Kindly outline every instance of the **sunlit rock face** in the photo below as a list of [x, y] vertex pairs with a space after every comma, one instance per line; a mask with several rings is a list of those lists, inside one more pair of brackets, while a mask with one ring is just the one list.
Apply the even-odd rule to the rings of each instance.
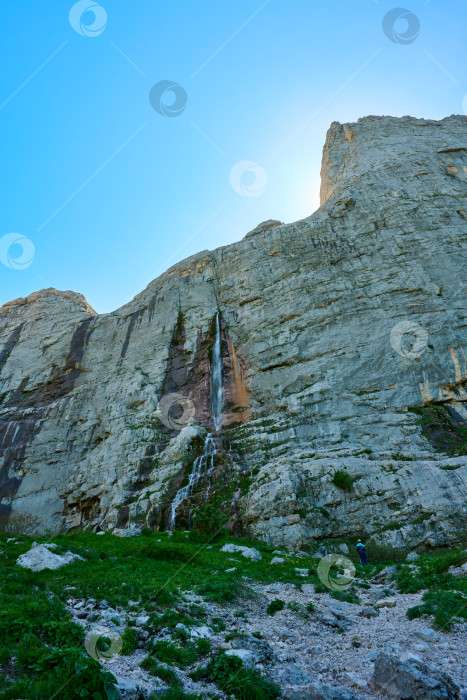
[[[315, 538], [371, 536], [376, 542], [410, 546], [421, 543], [433, 546], [457, 541], [465, 525], [467, 468], [466, 443], [467, 368], [465, 344], [467, 205], [467, 117], [455, 116], [438, 121], [409, 118], [367, 117], [354, 124], [331, 124], [323, 150], [321, 208], [307, 219], [290, 224], [266, 221], [235, 244], [194, 255], [171, 268], [128, 304], [111, 314], [97, 315], [80, 294], [46, 289], [0, 309], [0, 514], [4, 522], [38, 522], [45, 529], [138, 524], [166, 527], [171, 497], [187, 479], [209, 431], [217, 442], [216, 463], [209, 486], [202, 483], [177, 516], [180, 526], [197, 526], [203, 506], [212, 498], [223, 504], [222, 512], [234, 532], [254, 534], [277, 545], [300, 548]], [[223, 384], [223, 425], [216, 435], [212, 418], [212, 355], [217, 312], [220, 320]], [[336, 472], [347, 472], [352, 481], [348, 491], [334, 482]]]

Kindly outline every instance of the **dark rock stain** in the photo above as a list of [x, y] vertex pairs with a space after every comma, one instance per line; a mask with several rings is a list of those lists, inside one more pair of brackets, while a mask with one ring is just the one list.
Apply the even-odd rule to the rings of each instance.
[[129, 343], [130, 339], [135, 324], [144, 314], [147, 308], [144, 308], [131, 314], [125, 340], [122, 347], [121, 354], [121, 359], [125, 358]]
[[17, 326], [10, 335], [0, 354], [0, 372], [7, 361], [11, 353], [18, 341], [24, 324], [24, 322]]
[[[0, 470], [0, 499], [13, 501], [23, 477], [9, 474], [20, 469], [23, 463], [26, 451], [40, 431], [43, 420], [51, 403], [66, 396], [74, 388], [76, 381], [82, 370], [80, 364], [91, 333], [90, 325], [94, 317], [89, 317], [78, 326], [73, 334], [68, 353], [63, 368], [53, 368], [50, 377], [45, 383], [30, 391], [26, 390], [28, 378], [23, 379], [18, 388], [9, 395], [6, 405], [11, 410], [0, 419], [0, 459], [2, 463]], [[7, 343], [8, 355], [10, 354], [22, 329], [17, 327]], [[4, 520], [8, 518], [11, 510], [11, 503], [5, 503], [1, 510]], [[2, 356], [6, 355], [4, 349]]]

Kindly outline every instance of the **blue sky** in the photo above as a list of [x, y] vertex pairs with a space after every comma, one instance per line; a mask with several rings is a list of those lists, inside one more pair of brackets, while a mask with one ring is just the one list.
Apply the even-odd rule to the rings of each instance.
[[[310, 215], [318, 206], [320, 158], [326, 132], [331, 121], [353, 121], [370, 113], [438, 118], [466, 112], [467, 85], [465, 47], [467, 8], [465, 0], [413, 0], [395, 22], [386, 21], [386, 36], [381, 22], [395, 4], [384, 0], [335, 0], [331, 3], [308, 0], [134, 0], [130, 3], [122, 0], [81, 1], [69, 18], [74, 2], [51, 0], [45, 3], [15, 0], [2, 8], [0, 111], [1, 139], [0, 304], [48, 286], [82, 292], [98, 312], [108, 312], [127, 302], [168, 267], [191, 254], [237, 241], [262, 221], [273, 218], [288, 222]], [[176, 97], [162, 80], [180, 86]], [[154, 85], [159, 98], [148, 100]]]

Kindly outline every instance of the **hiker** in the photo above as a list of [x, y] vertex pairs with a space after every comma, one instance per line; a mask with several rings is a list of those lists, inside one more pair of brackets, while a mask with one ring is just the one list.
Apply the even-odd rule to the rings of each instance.
[[360, 539], [359, 539], [356, 546], [359, 556], [361, 565], [366, 565], [368, 564], [367, 559], [365, 546]]

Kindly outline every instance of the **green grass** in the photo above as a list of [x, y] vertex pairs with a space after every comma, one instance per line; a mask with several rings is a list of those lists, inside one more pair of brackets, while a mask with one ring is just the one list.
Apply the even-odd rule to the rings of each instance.
[[122, 635], [123, 646], [121, 651], [122, 655], [130, 655], [136, 650], [138, 643], [138, 634], [136, 629], [127, 626]]
[[351, 589], [344, 591], [334, 590], [330, 591], [330, 596], [340, 601], [359, 605], [361, 602], [359, 598], [355, 592]]
[[281, 695], [281, 691], [277, 685], [265, 679], [256, 671], [245, 667], [240, 658], [221, 653], [211, 659], [206, 667], [198, 669], [195, 675], [196, 679], [214, 683], [228, 695], [234, 697], [238, 700], [273, 700]]
[[402, 593], [415, 593], [424, 589], [451, 590], [467, 593], [467, 579], [455, 577], [448, 573], [449, 566], [458, 566], [467, 561], [467, 554], [461, 551], [455, 550], [448, 550], [448, 551], [431, 555], [422, 555], [416, 562], [416, 566], [412, 568], [406, 565], [402, 565], [397, 572], [396, 577], [396, 582], [399, 589]]
[[201, 656], [205, 656], [210, 650], [210, 643], [204, 639], [198, 639], [195, 643], [185, 642], [183, 646], [179, 646], [169, 641], [158, 641], [149, 647], [151, 654], [160, 662], [168, 664], [174, 664], [182, 668], [191, 665], [197, 661]]
[[[15, 565], [17, 557], [30, 549], [33, 537], [20, 536], [17, 542], [7, 542], [8, 533], [0, 534], [0, 550], [6, 554], [0, 558], [0, 700], [25, 697], [40, 698], [52, 697], [62, 683], [69, 682], [63, 698], [76, 697], [76, 687], [105, 700], [112, 697], [113, 677], [105, 674], [85, 652], [83, 629], [71, 622], [66, 605], [66, 598], [105, 600], [113, 607], [121, 607], [129, 612], [128, 601], [137, 601], [130, 611], [136, 615], [143, 609], [151, 616], [146, 628], [153, 636], [165, 627], [173, 630], [179, 622], [187, 626], [195, 624], [209, 624], [216, 632], [225, 629], [225, 622], [220, 618], [212, 620], [200, 606], [184, 606], [184, 610], [176, 609], [182, 604], [185, 591], [198, 591], [207, 599], [225, 604], [234, 602], [236, 596], [252, 595], [241, 576], [264, 583], [280, 581], [299, 585], [304, 581], [297, 574], [294, 567], [303, 565], [303, 561], [291, 556], [278, 572], [269, 563], [274, 548], [246, 538], [239, 541], [243, 544], [256, 547], [263, 555], [262, 561], [251, 561], [239, 556], [234, 576], [224, 571], [229, 567], [228, 554], [218, 551], [223, 543], [234, 540], [224, 534], [216, 540], [196, 532], [176, 532], [170, 537], [164, 532], [145, 531], [142, 537], [126, 538], [77, 531], [48, 538], [35, 536], [37, 542], [54, 541], [59, 547], [58, 552], [70, 550], [86, 558], [57, 570], [46, 570], [34, 573]], [[159, 663], [167, 661], [182, 666], [208, 653], [202, 640], [197, 645], [182, 639], [182, 652], [159, 646], [151, 656]], [[136, 633], [130, 626], [123, 634], [124, 652], [131, 654], [137, 642]], [[79, 668], [79, 687], [72, 679], [75, 663]], [[311, 568], [318, 562], [310, 557], [305, 564]], [[32, 675], [27, 657], [36, 664]]]
[[407, 616], [410, 620], [425, 615], [434, 615], [434, 627], [446, 631], [450, 630], [453, 622], [456, 618], [467, 619], [467, 596], [457, 592], [435, 590], [437, 591], [427, 591], [424, 595], [422, 604], [408, 609]]
[[153, 656], [149, 656], [141, 662], [140, 666], [152, 675], [158, 677], [172, 687], [179, 687], [181, 684], [179, 677], [173, 669], [168, 666], [161, 665]]
[[[61, 551], [70, 550], [86, 558], [57, 570], [46, 570], [35, 573], [17, 566], [16, 558], [30, 549], [32, 537], [20, 536], [17, 542], [7, 542], [8, 534], [0, 534], [0, 596], [0, 700], [26, 697], [40, 700], [51, 697], [65, 684], [65, 688], [58, 697], [67, 700], [85, 692], [94, 700], [112, 700], [114, 693], [113, 677], [85, 653], [83, 628], [70, 620], [66, 604], [66, 598], [105, 600], [113, 607], [121, 607], [135, 616], [144, 611], [150, 615], [145, 628], [153, 638], [165, 627], [173, 630], [173, 641], [157, 643], [146, 648], [158, 669], [169, 677], [170, 666], [188, 667], [203, 658], [208, 667], [212, 653], [204, 640], [191, 641], [177, 624], [189, 626], [207, 624], [219, 632], [226, 628], [222, 617], [212, 618], [202, 606], [189, 604], [183, 597], [186, 591], [198, 591], [207, 599], [238, 608], [242, 597], [253, 595], [247, 586], [251, 580], [264, 584], [275, 582], [291, 583], [300, 586], [303, 582], [294, 567], [310, 569], [309, 580], [319, 592], [330, 593], [319, 581], [316, 572], [317, 558], [288, 557], [282, 567], [270, 567], [273, 547], [246, 538], [235, 541], [258, 548], [264, 559], [253, 561], [237, 556], [235, 575], [224, 571], [231, 566], [228, 553], [218, 551], [224, 542], [236, 540], [224, 536], [211, 542], [209, 537], [194, 533], [174, 532], [172, 537], [160, 532], [146, 532], [142, 537], [120, 538], [107, 534], [99, 536], [92, 533], [75, 532], [50, 538], [34, 537], [39, 542], [54, 541]], [[398, 566], [397, 583], [405, 593], [425, 589], [465, 594], [465, 580], [447, 574], [448, 566], [462, 563], [466, 557], [459, 552], [445, 550], [429, 556], [422, 555], [413, 570], [404, 564]], [[372, 562], [372, 547], [368, 545], [369, 567], [356, 566], [358, 579], [369, 579], [387, 564], [393, 563], [397, 551], [380, 550], [377, 563]], [[131, 654], [137, 643], [137, 635], [131, 624], [123, 634], [124, 651]], [[426, 599], [422, 614], [437, 614], [431, 612], [434, 602]], [[242, 698], [233, 679], [231, 695]], [[248, 669], [237, 670], [242, 678], [250, 678]], [[249, 697], [269, 697], [264, 689]], [[231, 662], [221, 661], [214, 675], [221, 674], [221, 666]], [[357, 555], [352, 549], [349, 557], [355, 560]], [[351, 589], [345, 595], [356, 595]]]
[[467, 579], [453, 576], [448, 572], [449, 566], [458, 566], [467, 561], [467, 555], [465, 551], [455, 550], [438, 551], [430, 555], [422, 555], [412, 567], [405, 565], [400, 566], [395, 577], [398, 588], [403, 593], [415, 593], [425, 589], [422, 604], [410, 608], [407, 612], [408, 619], [412, 619], [423, 616], [433, 616], [433, 626], [446, 631], [450, 630], [455, 618], [467, 620]]
[[281, 610], [285, 607], [285, 603], [283, 600], [276, 598], [269, 603], [266, 609], [267, 614], [273, 617], [275, 613]]

